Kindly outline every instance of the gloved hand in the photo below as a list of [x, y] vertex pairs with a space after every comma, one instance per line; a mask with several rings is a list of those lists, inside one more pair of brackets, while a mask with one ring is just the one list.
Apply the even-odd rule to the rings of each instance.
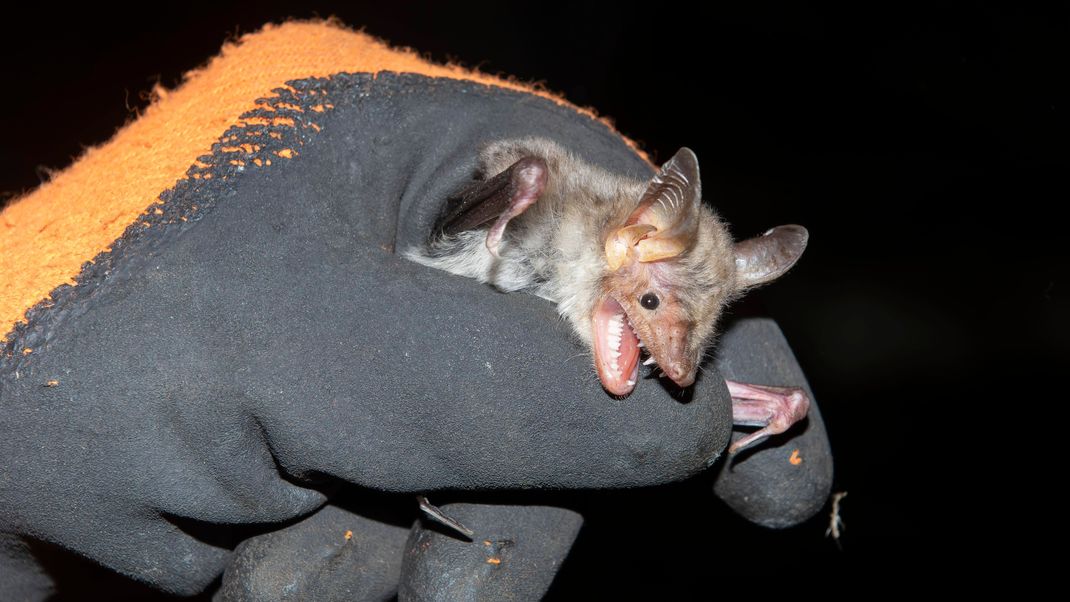
[[[58, 292], [53, 306], [36, 313], [10, 342], [0, 372], [0, 532], [52, 542], [161, 589], [186, 595], [200, 591], [221, 573], [229, 555], [228, 527], [280, 523], [311, 512], [325, 502], [322, 485], [339, 480], [389, 492], [415, 493], [446, 489], [603, 488], [647, 485], [679, 479], [701, 470], [725, 449], [731, 425], [730, 399], [720, 377], [700, 378], [688, 403], [670, 396], [655, 380], [642, 382], [628, 399], [616, 400], [601, 390], [588, 355], [547, 301], [523, 294], [502, 294], [478, 283], [412, 264], [395, 253], [425, 236], [443, 200], [471, 177], [479, 144], [502, 136], [547, 135], [606, 168], [638, 174], [650, 168], [602, 124], [543, 99], [462, 82], [382, 74], [293, 82], [295, 92], [279, 98], [275, 112], [305, 118], [285, 106], [330, 103], [336, 108], [316, 117], [320, 130], [250, 126], [227, 134], [256, 137], [258, 158], [276, 158], [271, 169], [238, 168], [219, 144], [208, 165], [164, 195], [163, 213], [147, 217], [148, 227], [132, 229], [84, 274], [79, 286]], [[291, 161], [277, 153], [299, 147]]]
[[[694, 509], [716, 504], [710, 495], [693, 488], [659, 491], [657, 504], [635, 502], [626, 491], [607, 494], [541, 494], [530, 492], [510, 496], [473, 492], [440, 498], [441, 509], [475, 531], [471, 542], [429, 520], [417, 521], [408, 535], [412, 521], [384, 509], [397, 509], [396, 501], [371, 499], [358, 493], [361, 507], [329, 505], [285, 529], [251, 538], [237, 549], [214, 599], [224, 602], [266, 600], [386, 600], [397, 594], [404, 600], [536, 600], [544, 596], [576, 537], [584, 516], [601, 525], [588, 534], [586, 553], [572, 560], [572, 579], [554, 587], [573, 595], [579, 575], [598, 574], [597, 560], [605, 550], [607, 526], [634, 525], [645, 532], [678, 533], [683, 525], [691, 525], [693, 538], [672, 538], [674, 568], [695, 575], [724, 554], [739, 555], [747, 544], [731, 537], [718, 540], [712, 534], [735, 531], [715, 512], [695, 513]], [[820, 510], [828, 496], [832, 475], [832, 459], [824, 426], [815, 401], [804, 423], [711, 467], [696, 483], [713, 483], [713, 493], [749, 521], [768, 527], [785, 528], [807, 520]], [[782, 333], [771, 319], [756, 317], [738, 318], [747, 308], [737, 307], [735, 319], [726, 322], [717, 346], [714, 365], [724, 376], [756, 382], [787, 383], [809, 387]], [[651, 574], [658, 575], [657, 563], [665, 553], [664, 545], [651, 540], [647, 551], [638, 548], [630, 566], [637, 567], [649, 561]], [[347, 494], [342, 491], [330, 501], [344, 504]], [[676, 583], [668, 591], [686, 591], [686, 586]], [[466, 499], [467, 503], [449, 503], [450, 497]], [[628, 591], [628, 585], [615, 584], [616, 591]], [[774, 546], [767, 553], [781, 554]]]

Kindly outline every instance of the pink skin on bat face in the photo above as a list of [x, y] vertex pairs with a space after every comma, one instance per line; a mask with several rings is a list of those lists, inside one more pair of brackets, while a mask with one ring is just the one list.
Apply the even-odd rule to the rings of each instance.
[[[634, 388], [637, 378], [641, 343], [664, 373], [680, 387], [690, 386], [695, 380], [700, 351], [690, 338], [694, 325], [691, 318], [671, 288], [660, 282], [657, 273], [659, 266], [634, 263], [622, 267], [605, 278], [604, 289], [611, 292], [596, 305], [592, 319], [595, 363], [601, 383], [610, 393], [620, 396], [628, 395]], [[644, 297], [657, 302], [643, 304]]]

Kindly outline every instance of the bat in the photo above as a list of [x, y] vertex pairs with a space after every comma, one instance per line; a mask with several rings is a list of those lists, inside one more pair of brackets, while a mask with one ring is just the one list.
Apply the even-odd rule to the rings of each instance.
[[[723, 221], [702, 199], [698, 160], [692, 151], [683, 147], [648, 181], [619, 176], [596, 167], [550, 140], [533, 137], [495, 141], [485, 146], [478, 158], [482, 177], [459, 192], [439, 220], [426, 245], [410, 248], [404, 254], [418, 263], [488, 283], [504, 292], [527, 291], [551, 301], [593, 353], [594, 365], [604, 390], [617, 397], [628, 396], [637, 384], [641, 356], [681, 388], [692, 385], [706, 348], [715, 337], [716, 323], [726, 304], [750, 289], [778, 278], [794, 265], [808, 244], [808, 230], [795, 224], [776, 227], [755, 238], [734, 243]], [[761, 427], [731, 445], [730, 455], [787, 429], [806, 416], [810, 400], [801, 388], [758, 385], [726, 381], [733, 400], [733, 423]]]

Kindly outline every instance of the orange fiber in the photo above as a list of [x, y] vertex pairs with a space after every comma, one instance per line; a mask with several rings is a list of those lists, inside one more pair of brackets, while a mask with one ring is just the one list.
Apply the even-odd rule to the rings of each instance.
[[[255, 99], [272, 95], [270, 90], [284, 86], [287, 80], [329, 76], [341, 72], [409, 72], [438, 77], [467, 80], [537, 94], [595, 117], [590, 111], [573, 107], [561, 98], [535, 87], [452, 65], [435, 65], [408, 49], [393, 48], [372, 36], [347, 29], [330, 20], [271, 25], [223, 46], [222, 51], [202, 68], [187, 73], [181, 86], [174, 90], [157, 89], [154, 102], [139, 118], [120, 129], [108, 142], [88, 150], [71, 165], [34, 191], [8, 205], [0, 214], [0, 331], [6, 338], [28, 309], [47, 298], [56, 286], [73, 283], [83, 264], [111, 246], [123, 231], [156, 203], [160, 194], [185, 177], [186, 170], [230, 127], [239, 124], [239, 115], [256, 107]], [[330, 110], [331, 105], [316, 105], [314, 111]], [[294, 151], [278, 153], [285, 158]]]
[[800, 454], [798, 449], [794, 449], [788, 461], [793, 465], [797, 466], [803, 463], [803, 459]]

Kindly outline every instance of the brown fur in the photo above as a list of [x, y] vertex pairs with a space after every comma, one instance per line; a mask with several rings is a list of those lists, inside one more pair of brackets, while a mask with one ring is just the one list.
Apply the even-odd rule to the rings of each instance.
[[[683, 387], [692, 383], [704, 350], [714, 337], [717, 320], [725, 304], [755, 282], [753, 272], [760, 272], [770, 280], [786, 270], [802, 250], [798, 248], [788, 266], [762, 272], [761, 257], [740, 257], [724, 224], [709, 206], [701, 202], [696, 162], [692, 178], [658, 207], [658, 220], [672, 222], [660, 234], [683, 242], [684, 251], [674, 257], [647, 262], [632, 259], [611, 271], [605, 251], [606, 240], [618, 229], [639, 218], [645, 194], [645, 207], [657, 206], [648, 193], [658, 184], [616, 176], [588, 163], [547, 139], [530, 138], [492, 142], [480, 155], [483, 175], [488, 178], [504, 171], [525, 156], [544, 159], [548, 172], [546, 187], [536, 203], [509, 222], [496, 258], [487, 250], [483, 231], [472, 231], [433, 240], [427, 248], [412, 248], [405, 254], [417, 262], [489, 283], [504, 291], [526, 290], [555, 302], [582, 340], [592, 346], [592, 313], [608, 295], [624, 308], [633, 330], [667, 375]], [[639, 298], [652, 291], [661, 300], [655, 311], [642, 307]], [[755, 238], [747, 251], [767, 250], [770, 244]], [[746, 266], [751, 280], [742, 282], [737, 279], [737, 265]]]

